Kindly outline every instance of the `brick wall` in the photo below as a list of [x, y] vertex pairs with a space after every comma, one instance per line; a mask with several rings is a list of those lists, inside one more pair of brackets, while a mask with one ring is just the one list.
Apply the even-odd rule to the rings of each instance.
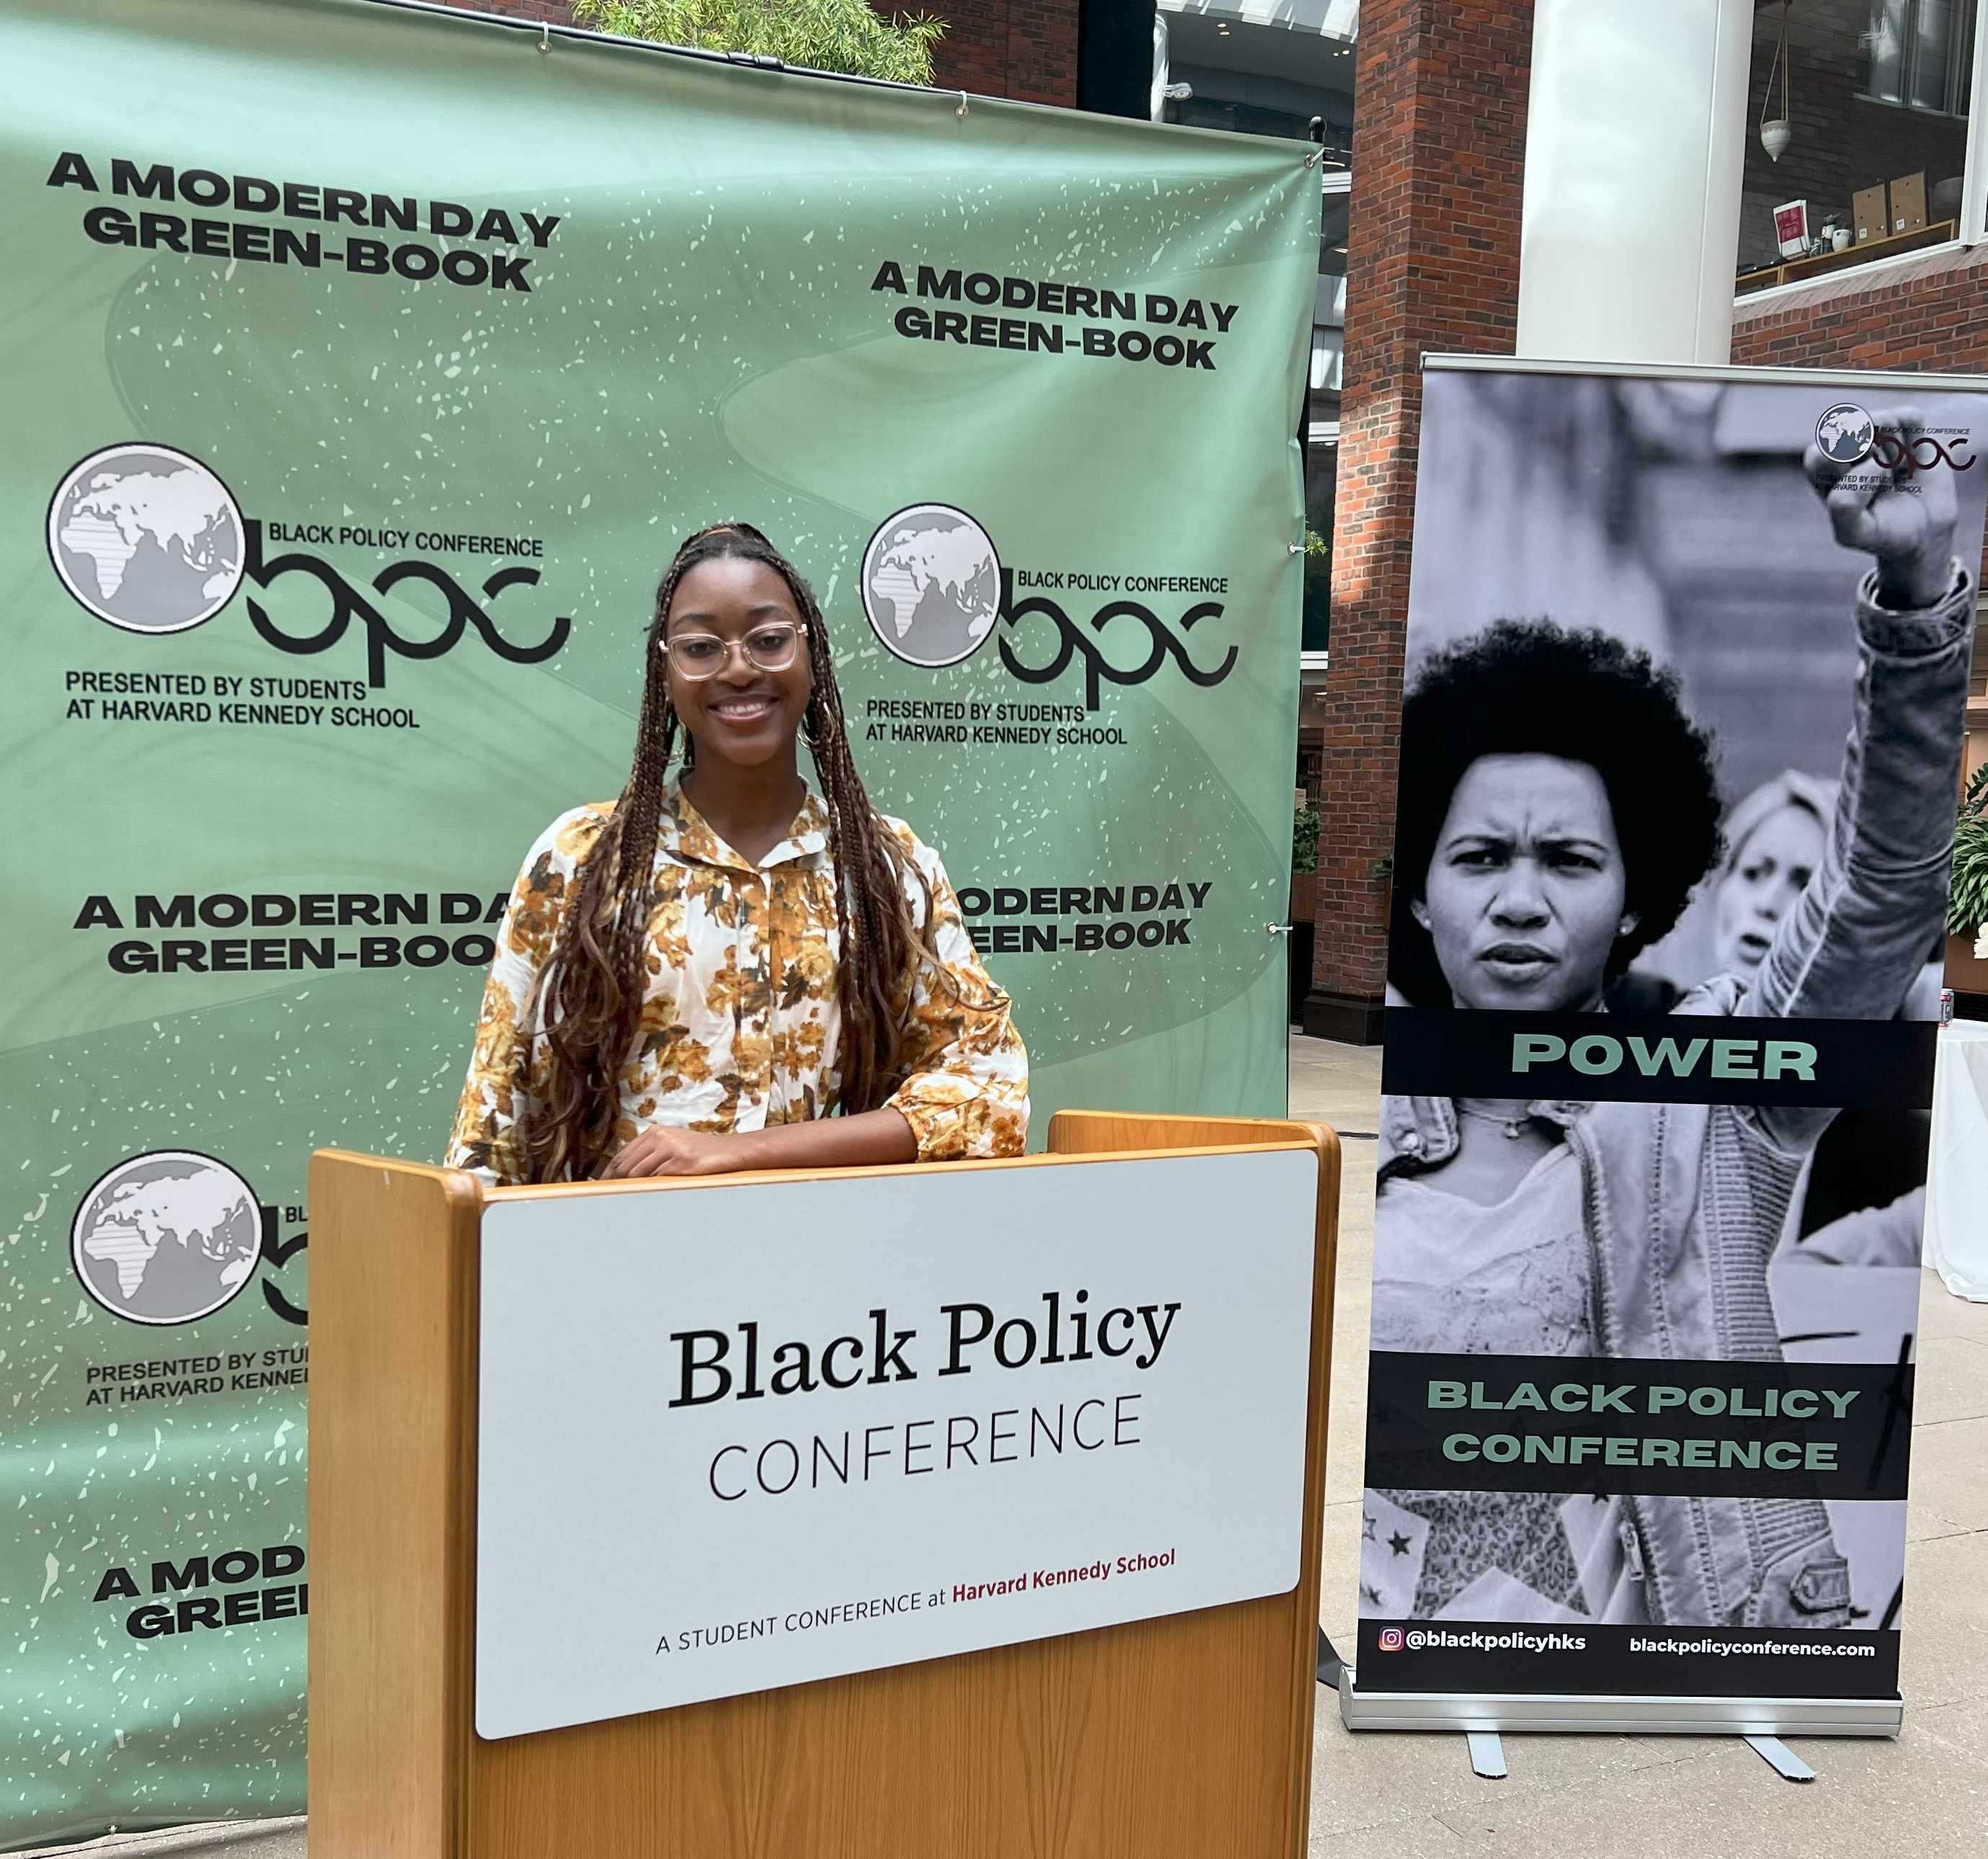
[[1420, 406], [1419, 357], [1425, 350], [1511, 353], [1516, 334], [1522, 176], [1532, 14], [1531, 0], [1486, 0], [1462, 8], [1448, 0], [1366, 0], [1357, 46], [1348, 293], [1332, 583], [1331, 663], [1324, 689], [1307, 704], [1300, 725], [1320, 730], [1321, 815], [1312, 986], [1303, 1015], [1307, 1032], [1367, 1043], [1378, 1038], [1384, 979], [1387, 883], [1375, 866], [1391, 851], [1397, 737]]
[[948, 27], [935, 54], [934, 83], [942, 88], [962, 89], [976, 93], [1073, 107], [1077, 101], [1078, 0], [912, 0], [901, 7], [885, 0], [871, 0], [879, 11], [924, 12], [944, 19]]
[[[938, 87], [1073, 107], [1077, 96], [1077, 0], [909, 0], [901, 5], [888, 0], [871, 0], [881, 13], [920, 12], [943, 19], [948, 29], [935, 50], [934, 79]], [[570, 0], [442, 0], [468, 9], [562, 25], [572, 23]]]
[[1916, 256], [1866, 269], [1853, 268], [1767, 298], [1742, 299], [1736, 309], [1731, 359], [1736, 364], [1980, 372], [1988, 370], [1988, 246]]
[[439, 3], [467, 11], [480, 12], [558, 25], [573, 24], [570, 0], [439, 0]]

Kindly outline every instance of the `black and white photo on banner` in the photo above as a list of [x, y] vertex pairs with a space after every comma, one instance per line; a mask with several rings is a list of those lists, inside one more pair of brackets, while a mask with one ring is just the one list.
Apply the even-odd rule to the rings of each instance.
[[[1424, 404], [1401, 750], [1372, 1326], [1375, 1354], [1688, 1364], [1909, 1364], [1915, 1330], [1928, 1126], [1923, 1096], [1870, 1082], [1929, 1073], [1988, 472], [1973, 470], [1984, 401], [1955, 390], [1709, 371], [1614, 375], [1503, 367], [1431, 369]], [[1852, 1499], [1826, 1481], [1748, 1490], [1570, 1470], [1554, 1489], [1402, 1489], [1370, 1472], [1361, 1608], [1368, 1619], [1642, 1624], [1871, 1631], [1898, 1625], [1905, 1529], [1903, 1497]], [[1495, 1032], [1500, 1071], [1442, 1056], [1483, 1049]]]

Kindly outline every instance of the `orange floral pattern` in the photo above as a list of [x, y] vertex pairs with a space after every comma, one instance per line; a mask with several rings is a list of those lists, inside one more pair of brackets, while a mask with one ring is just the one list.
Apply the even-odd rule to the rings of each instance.
[[[811, 793], [786, 837], [756, 867], [732, 850], [673, 783], [666, 792], [659, 832], [647, 961], [648, 985], [634, 1046], [621, 1067], [619, 1138], [624, 1142], [653, 1123], [713, 1132], [742, 1131], [829, 1115], [838, 1107], [840, 1013], [833, 987], [839, 945], [825, 810]], [[888, 1101], [911, 1125], [921, 1161], [1017, 1154], [1025, 1148], [1029, 1115], [1026, 1057], [1005, 995], [985, 972], [939, 858], [901, 821], [887, 820], [925, 881], [910, 887], [911, 911], [942, 960], [943, 978], [921, 963], [897, 997], [904, 1036], [903, 1081]], [[525, 1178], [514, 1131], [545, 1078], [549, 1053], [535, 1016], [535, 990], [583, 860], [613, 813], [611, 802], [578, 807], [553, 822], [528, 853], [500, 932], [446, 1161], [497, 1184]]]

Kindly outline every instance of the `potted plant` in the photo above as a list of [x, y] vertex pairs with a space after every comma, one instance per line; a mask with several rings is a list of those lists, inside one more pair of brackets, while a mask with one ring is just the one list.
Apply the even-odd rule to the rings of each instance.
[[1314, 921], [1316, 908], [1317, 857], [1320, 820], [1318, 810], [1307, 804], [1294, 809], [1289, 920], [1293, 924], [1310, 924]]
[[1959, 806], [1952, 858], [1952, 883], [1946, 928], [1949, 933], [1946, 965], [1948, 982], [1959, 995], [1988, 996], [1988, 763], [1983, 764], [1968, 781]]

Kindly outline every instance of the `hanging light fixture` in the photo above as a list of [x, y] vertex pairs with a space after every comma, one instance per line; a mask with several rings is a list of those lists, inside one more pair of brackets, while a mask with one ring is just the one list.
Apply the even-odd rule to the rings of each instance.
[[[1763, 97], [1758, 131], [1761, 143], [1771, 160], [1777, 162], [1791, 142], [1792, 130], [1790, 95], [1790, 63], [1788, 44], [1788, 18], [1790, 0], [1783, 0], [1783, 18]], [[1770, 119], [1767, 113], [1773, 93], [1775, 73], [1778, 68], [1781, 81], [1780, 115]]]

